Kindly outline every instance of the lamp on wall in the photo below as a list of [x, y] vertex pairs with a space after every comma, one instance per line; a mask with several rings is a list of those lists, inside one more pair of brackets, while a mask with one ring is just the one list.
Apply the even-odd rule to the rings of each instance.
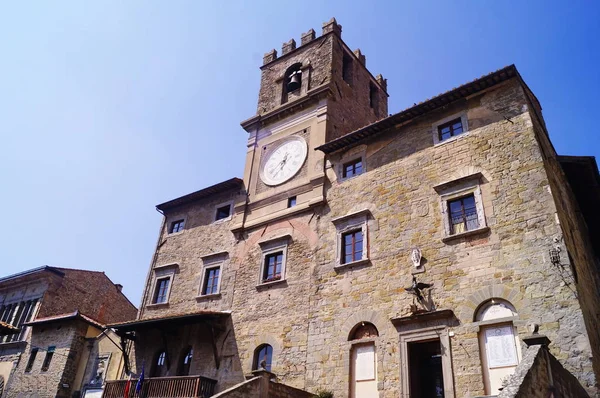
[[557, 246], [558, 247], [554, 247], [549, 250], [550, 260], [553, 265], [560, 265], [561, 262], [560, 255], [561, 248]]

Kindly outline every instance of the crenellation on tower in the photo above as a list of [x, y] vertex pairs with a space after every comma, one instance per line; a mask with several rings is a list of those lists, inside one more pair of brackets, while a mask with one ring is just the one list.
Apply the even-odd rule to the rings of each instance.
[[362, 53], [360, 49], [357, 49], [353, 51], [354, 54], [362, 65], [366, 67], [366, 56], [363, 54]]
[[333, 32], [339, 36], [341, 39], [342, 27], [340, 24], [338, 24], [335, 18], [333, 18], [329, 21], [323, 23], [322, 30], [322, 35], [325, 35], [331, 32]]
[[283, 43], [282, 48], [282, 55], [285, 55], [296, 49], [296, 41], [292, 38], [287, 42]]
[[315, 30], [311, 28], [310, 30], [305, 33], [302, 34], [301, 39], [301, 46], [305, 45], [314, 40], [315, 40], [316, 36]]
[[263, 65], [265, 65], [277, 59], [277, 51], [274, 49], [272, 49], [272, 50], [264, 54], [263, 59]]

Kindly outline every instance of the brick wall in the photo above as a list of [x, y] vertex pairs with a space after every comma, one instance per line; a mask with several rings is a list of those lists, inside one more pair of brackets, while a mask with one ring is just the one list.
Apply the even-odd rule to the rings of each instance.
[[45, 293], [37, 318], [41, 318], [61, 314], [70, 313], [76, 310], [102, 323], [113, 323], [135, 319], [138, 310], [117, 288], [103, 272], [58, 268], [65, 276], [61, 278], [55, 278], [49, 289]]

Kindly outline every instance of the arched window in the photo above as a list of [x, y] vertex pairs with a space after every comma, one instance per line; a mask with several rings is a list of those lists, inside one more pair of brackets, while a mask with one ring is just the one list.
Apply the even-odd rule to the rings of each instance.
[[264, 369], [270, 372], [271, 370], [273, 350], [272, 346], [265, 344], [258, 346], [254, 353], [253, 370]]
[[282, 92], [282, 103], [286, 103], [290, 99], [288, 94], [297, 92], [299, 94], [300, 90], [302, 86], [302, 76], [301, 63], [296, 63], [289, 67], [284, 74]]
[[356, 340], [366, 338], [377, 337], [379, 336], [377, 328], [373, 324], [366, 322], [362, 322], [355, 326], [350, 333], [349, 340]]
[[167, 354], [165, 350], [160, 350], [155, 356], [152, 372], [151, 371], [152, 377], [163, 377], [167, 375]]
[[352, 344], [351, 349], [351, 370], [350, 397], [355, 398], [378, 396], [377, 381], [377, 370], [376, 349], [375, 342], [371, 339], [379, 337], [378, 329], [371, 323], [365, 322], [361, 322], [352, 329], [349, 335], [349, 340]]
[[517, 332], [512, 320], [518, 315], [512, 304], [504, 300], [495, 298], [482, 303], [475, 314], [475, 321], [480, 322], [479, 342], [486, 394], [497, 395], [501, 386], [502, 380], [513, 373], [520, 360], [521, 355]]
[[186, 376], [190, 374], [191, 360], [192, 362], [193, 354], [193, 350], [191, 346], [188, 346], [187, 348], [183, 350], [181, 355], [180, 358], [180, 362], [178, 368], [178, 372], [177, 372], [179, 376]]

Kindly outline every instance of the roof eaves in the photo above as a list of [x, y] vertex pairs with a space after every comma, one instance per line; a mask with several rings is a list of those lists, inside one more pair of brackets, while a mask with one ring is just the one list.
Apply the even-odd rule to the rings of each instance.
[[212, 195], [221, 193], [229, 190], [238, 189], [243, 186], [243, 180], [239, 178], [235, 177], [230, 179], [208, 187], [202, 189], [160, 204], [155, 207], [159, 210], [163, 211], [186, 204], [194, 202]]
[[453, 102], [466, 97], [503, 82], [513, 77], [517, 77], [522, 80], [514, 64], [512, 64], [445, 92], [414, 105], [395, 114], [354, 131], [320, 146], [314, 149], [328, 154], [368, 138], [370, 138], [384, 131], [393, 126], [403, 123]]
[[0, 283], [26, 276], [45, 271], [51, 272], [60, 276], [64, 276], [64, 272], [57, 268], [51, 266], [46, 265], [39, 267], [14, 274], [4, 277], [0, 278]]

